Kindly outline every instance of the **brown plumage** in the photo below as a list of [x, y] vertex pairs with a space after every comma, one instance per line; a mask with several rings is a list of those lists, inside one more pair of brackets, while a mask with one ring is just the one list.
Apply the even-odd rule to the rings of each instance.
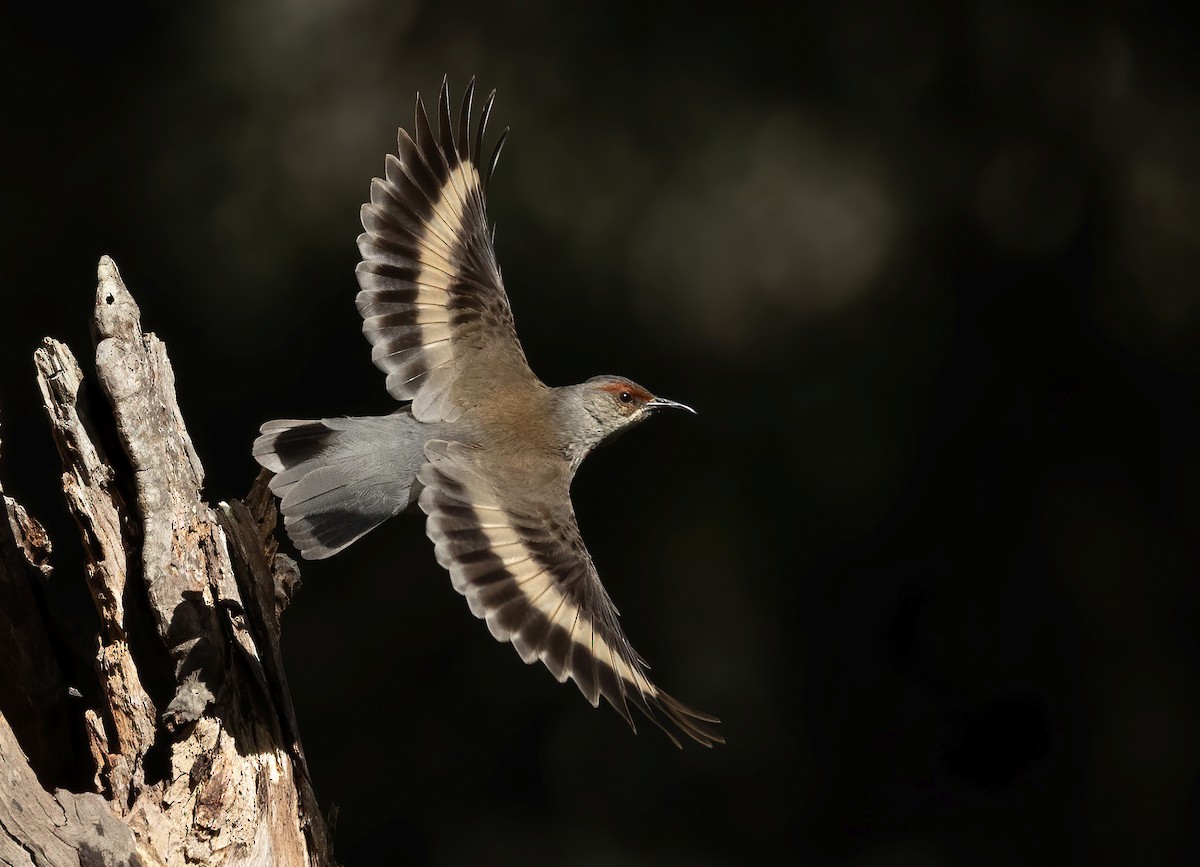
[[571, 480], [584, 457], [602, 441], [662, 408], [683, 408], [622, 377], [602, 376], [574, 386], [548, 388], [531, 371], [518, 338], [494, 252], [485, 207], [487, 181], [496, 165], [503, 136], [485, 165], [479, 158], [495, 93], [487, 99], [476, 131], [470, 129], [474, 82], [467, 88], [456, 132], [443, 82], [434, 125], [418, 96], [414, 137], [399, 131], [398, 155], [386, 157], [385, 177], [371, 182], [371, 201], [363, 206], [358, 306], [375, 363], [386, 373], [388, 393], [405, 405], [385, 418], [269, 422], [253, 449], [260, 463], [277, 473], [271, 487], [281, 498], [286, 527], [305, 558], [329, 557], [415, 501], [426, 514], [427, 532], [455, 588], [499, 640], [511, 642], [527, 664], [540, 659], [560, 681], [572, 678], [593, 706], [603, 697], [633, 726], [631, 705], [662, 728], [677, 745], [679, 733], [707, 746], [722, 741], [712, 717], [688, 709], [649, 681], [644, 663], [630, 645], [580, 535], [569, 495]]

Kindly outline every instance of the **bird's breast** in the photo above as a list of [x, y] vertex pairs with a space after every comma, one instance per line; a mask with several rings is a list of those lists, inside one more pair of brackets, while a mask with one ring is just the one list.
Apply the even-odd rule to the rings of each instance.
[[570, 460], [560, 432], [556, 430], [551, 407], [545, 397], [543, 387], [541, 395], [537, 391], [498, 389], [462, 415], [456, 425], [460, 427], [460, 440], [469, 441], [479, 449], [479, 459], [490, 477], [514, 495], [524, 499], [546, 486], [558, 487], [562, 479], [570, 477]]

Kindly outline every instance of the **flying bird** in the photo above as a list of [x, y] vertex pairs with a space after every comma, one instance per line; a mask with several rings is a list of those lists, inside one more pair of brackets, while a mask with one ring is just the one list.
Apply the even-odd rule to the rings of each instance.
[[561, 683], [570, 677], [594, 707], [602, 695], [636, 731], [631, 706], [659, 726], [678, 747], [680, 733], [705, 746], [723, 742], [715, 718], [689, 709], [648, 680], [646, 663], [631, 646], [580, 534], [568, 489], [586, 454], [606, 439], [664, 409], [691, 409], [653, 394], [625, 377], [606, 375], [565, 387], [547, 387], [531, 371], [520, 343], [496, 259], [485, 206], [488, 186], [507, 134], [505, 129], [486, 163], [479, 161], [496, 92], [488, 96], [474, 132], [471, 128], [474, 79], [466, 91], [455, 129], [445, 80], [440, 90], [435, 129], [418, 94], [413, 135], [398, 130], [398, 155], [387, 155], [384, 177], [372, 180], [369, 203], [362, 205], [357, 306], [375, 363], [386, 375], [386, 388], [402, 406], [389, 416], [272, 421], [263, 425], [253, 448], [255, 459], [274, 474], [270, 489], [280, 498], [286, 531], [305, 559], [321, 559], [336, 554], [388, 519], [416, 504], [426, 514], [426, 531], [454, 587], [499, 641], [511, 642], [526, 664], [540, 660]]

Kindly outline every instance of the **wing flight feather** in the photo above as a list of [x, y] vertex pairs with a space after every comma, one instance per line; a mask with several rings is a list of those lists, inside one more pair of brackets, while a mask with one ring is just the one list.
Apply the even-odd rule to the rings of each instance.
[[680, 733], [707, 747], [724, 740], [713, 726], [717, 719], [689, 709], [654, 685], [647, 677], [645, 663], [630, 645], [617, 620], [617, 611], [601, 583], [568, 504], [564, 515], [528, 504], [518, 508], [502, 502], [479, 459], [480, 451], [459, 443], [434, 440], [425, 445], [427, 461], [417, 477], [424, 487], [418, 502], [427, 515], [427, 532], [434, 543], [437, 559], [450, 573], [453, 587], [466, 598], [473, 615], [485, 620], [495, 638], [512, 643], [526, 664], [540, 659], [560, 682], [571, 678], [594, 707], [603, 696], [635, 729], [631, 705], [664, 731], [678, 746]]
[[388, 392], [399, 401], [412, 401], [412, 412], [419, 421], [454, 421], [479, 398], [487, 380], [502, 372], [510, 378], [534, 380], [515, 332], [511, 309], [496, 261], [486, 210], [486, 186], [499, 154], [500, 139], [485, 172], [480, 169], [480, 151], [495, 92], [488, 98], [471, 147], [470, 116], [474, 90], [473, 80], [465, 93], [457, 138], [453, 131], [447, 83], [443, 82], [438, 101], [436, 134], [418, 95], [413, 137], [401, 128], [398, 133], [398, 154], [386, 157], [384, 177], [372, 180], [370, 201], [361, 208], [364, 233], [357, 239], [362, 259], [356, 271], [360, 288], [357, 304], [375, 364], [386, 373]]

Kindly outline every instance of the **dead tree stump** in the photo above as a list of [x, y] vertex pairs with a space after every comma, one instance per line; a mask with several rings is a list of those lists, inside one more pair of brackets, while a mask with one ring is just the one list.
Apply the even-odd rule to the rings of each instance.
[[[280, 655], [280, 618], [299, 580], [295, 562], [275, 550], [275, 503], [261, 474], [244, 500], [208, 505], [199, 496], [204, 474], [177, 405], [173, 372], [163, 342], [141, 329], [139, 310], [109, 257], [101, 259], [93, 327], [99, 388], [112, 413], [102, 421], [88, 417], [81, 395], [85, 378], [69, 348], [48, 337], [35, 355], [38, 382], [63, 466], [62, 486], [86, 553], [85, 581], [99, 617], [98, 634], [87, 636], [94, 647], [93, 683], [68, 683], [57, 660], [64, 625], [47, 623], [37, 586], [52, 569], [50, 542], [41, 526], [16, 501], [3, 496], [0, 536], [0, 864], [53, 867], [105, 865], [334, 865], [329, 831], [314, 796]], [[46, 791], [38, 778], [54, 780], [65, 763], [82, 761], [93, 775], [92, 792]], [[102, 443], [119, 443], [120, 454], [108, 454]]]

